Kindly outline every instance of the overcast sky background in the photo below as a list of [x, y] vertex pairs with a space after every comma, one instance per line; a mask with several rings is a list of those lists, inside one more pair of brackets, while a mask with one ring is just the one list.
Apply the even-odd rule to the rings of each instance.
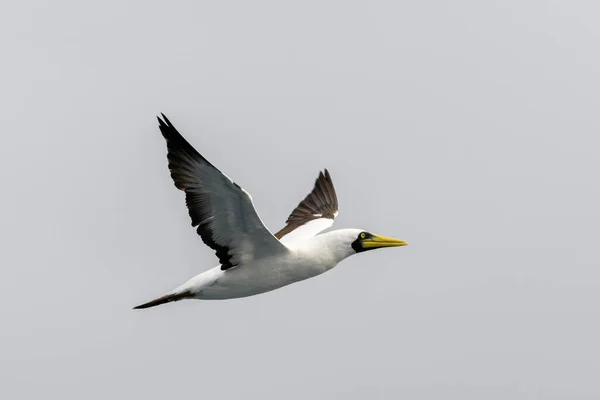
[[[600, 255], [599, 115], [600, 101], [599, 5], [591, 1], [301, 1], [168, 1], [31, 1], [2, 1], [0, 17], [0, 124], [2, 128], [0, 230], [0, 397], [8, 399], [60, 398], [65, 399], [336, 399], [600, 399]], [[320, 277], [256, 297], [227, 301], [188, 301], [137, 312], [130, 308], [165, 292], [216, 264], [216, 258], [191, 228], [182, 193], [175, 189], [167, 171], [166, 150], [154, 116], [163, 111], [199, 151], [252, 194], [261, 217], [273, 231], [281, 228], [290, 211], [308, 193], [320, 169], [329, 168], [338, 191], [341, 212], [334, 227], [356, 227], [409, 241], [409, 247], [358, 254]]]

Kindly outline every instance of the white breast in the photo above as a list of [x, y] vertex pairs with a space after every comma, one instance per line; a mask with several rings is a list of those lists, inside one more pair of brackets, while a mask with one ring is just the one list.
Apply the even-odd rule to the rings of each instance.
[[290, 252], [283, 256], [275, 256], [223, 271], [216, 267], [190, 280], [197, 298], [206, 299], [223, 299], [244, 297], [259, 294], [280, 288], [287, 285], [319, 275], [335, 267], [340, 261], [354, 253], [347, 241], [334, 231], [316, 236], [303, 240], [297, 240], [287, 244]]

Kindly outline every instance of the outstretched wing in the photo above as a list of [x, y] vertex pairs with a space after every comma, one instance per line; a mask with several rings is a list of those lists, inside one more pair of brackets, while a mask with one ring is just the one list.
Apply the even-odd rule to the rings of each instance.
[[292, 212], [288, 218], [285, 227], [274, 235], [285, 243], [295, 240], [309, 238], [332, 226], [335, 218], [338, 214], [338, 201], [332, 179], [327, 169], [322, 172], [320, 172], [312, 190], [298, 205]]
[[247, 192], [216, 168], [190, 145], [163, 114], [163, 120], [158, 118], [160, 130], [166, 141], [168, 153], [168, 166], [176, 187], [185, 192], [187, 208], [193, 224], [205, 244], [215, 251], [223, 270], [246, 264], [262, 257], [286, 253], [288, 249], [264, 226], [253, 205], [252, 198]]

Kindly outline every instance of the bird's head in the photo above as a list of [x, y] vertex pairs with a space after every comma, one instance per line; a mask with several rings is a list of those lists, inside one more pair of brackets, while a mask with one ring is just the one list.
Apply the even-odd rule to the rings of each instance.
[[383, 236], [362, 230], [357, 230], [354, 235], [351, 245], [352, 249], [357, 253], [380, 248], [404, 246], [408, 246], [408, 243], [402, 240]]
[[317, 235], [311, 243], [319, 249], [327, 248], [335, 261], [339, 262], [346, 258], [358, 253], [370, 250], [381, 248], [403, 246], [408, 244], [404, 241], [379, 235], [360, 229], [340, 229]]

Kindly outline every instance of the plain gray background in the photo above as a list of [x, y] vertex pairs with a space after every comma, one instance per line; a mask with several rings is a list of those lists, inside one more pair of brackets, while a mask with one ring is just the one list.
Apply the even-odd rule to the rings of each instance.
[[[600, 399], [600, 294], [598, 149], [600, 69], [598, 5], [591, 1], [258, 1], [103, 1], [2, 1], [0, 14], [2, 163], [0, 309], [0, 396], [7, 399], [163, 399], [167, 398], [226, 399]], [[167, 171], [166, 150], [154, 116], [163, 111], [200, 152], [253, 195], [258, 211], [271, 230], [281, 229], [288, 214], [310, 189], [320, 168], [330, 168], [342, 207], [335, 227], [358, 227], [409, 241], [407, 248], [381, 250], [353, 257], [325, 275], [256, 297], [229, 301], [187, 301], [138, 312], [130, 308], [159, 295], [217, 263], [191, 227], [182, 193], [175, 189]]]

